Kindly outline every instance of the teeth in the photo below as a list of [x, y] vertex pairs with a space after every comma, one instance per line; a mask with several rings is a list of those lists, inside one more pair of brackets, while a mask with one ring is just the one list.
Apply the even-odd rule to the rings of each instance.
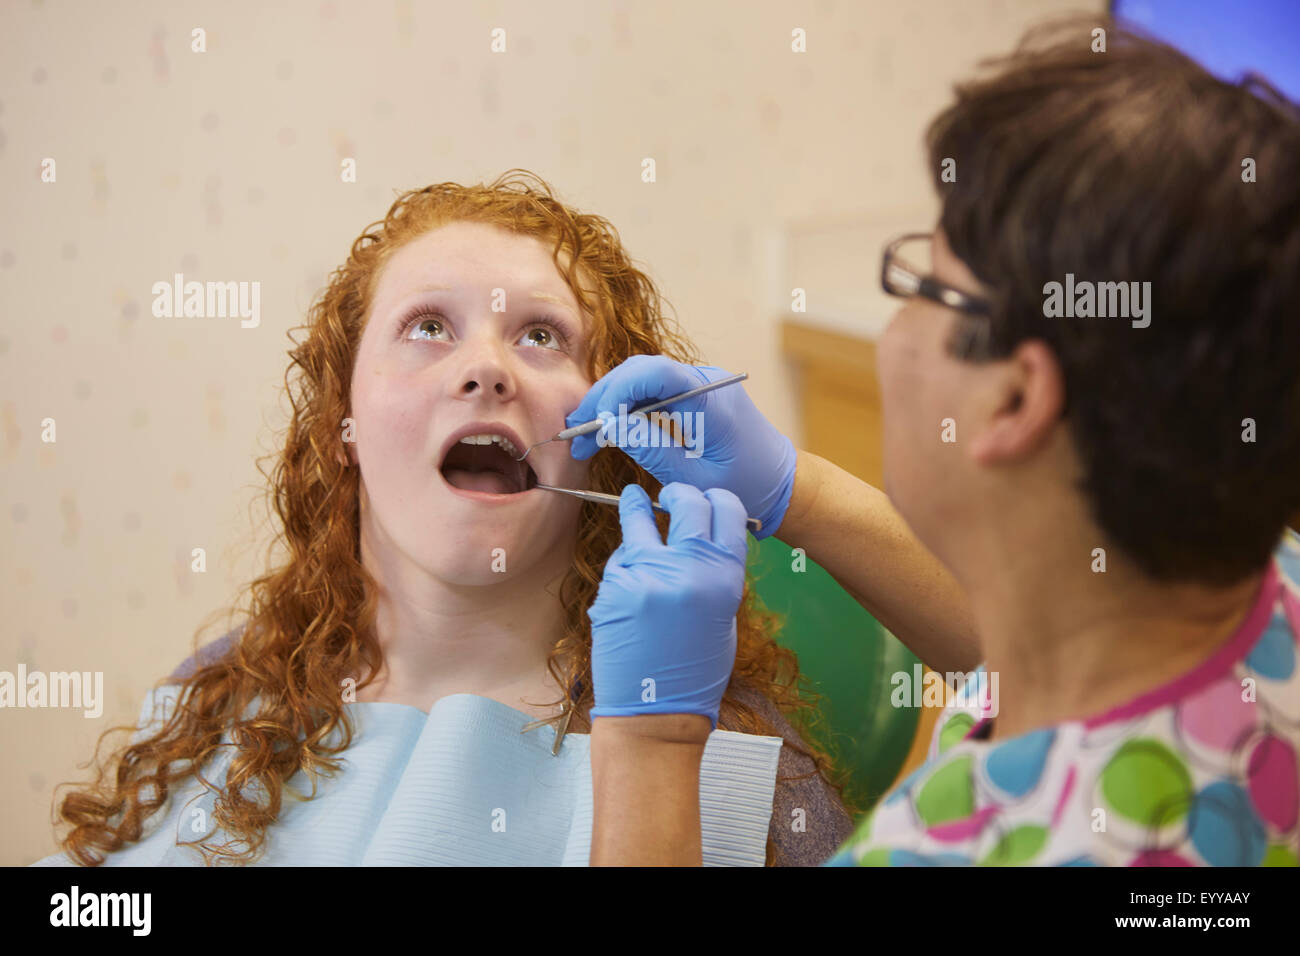
[[513, 457], [518, 457], [518, 450], [508, 439], [501, 435], [493, 434], [481, 434], [462, 437], [459, 442], [477, 445], [486, 445], [495, 442]]

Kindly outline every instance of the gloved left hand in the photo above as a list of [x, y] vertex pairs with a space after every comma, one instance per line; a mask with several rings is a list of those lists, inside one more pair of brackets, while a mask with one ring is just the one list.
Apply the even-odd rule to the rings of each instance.
[[675, 482], [664, 487], [658, 500], [672, 515], [666, 543], [661, 539], [647, 493], [638, 484], [624, 487], [619, 506], [624, 539], [606, 563], [598, 594], [589, 612], [592, 629], [592, 670], [595, 701], [591, 717], [660, 714], [700, 714], [709, 717], [716, 729], [721, 702], [733, 670], [737, 643], [736, 617], [744, 588], [747, 544], [744, 506], [735, 495], [723, 489], [703, 490]]

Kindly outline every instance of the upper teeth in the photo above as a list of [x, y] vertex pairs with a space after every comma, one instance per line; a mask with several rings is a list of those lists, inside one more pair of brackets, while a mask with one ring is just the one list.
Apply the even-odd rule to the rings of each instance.
[[480, 434], [466, 436], [460, 439], [460, 443], [465, 443], [477, 445], [486, 445], [495, 442], [501, 446], [505, 451], [514, 457], [518, 457], [518, 451], [514, 445], [506, 437], [496, 434]]

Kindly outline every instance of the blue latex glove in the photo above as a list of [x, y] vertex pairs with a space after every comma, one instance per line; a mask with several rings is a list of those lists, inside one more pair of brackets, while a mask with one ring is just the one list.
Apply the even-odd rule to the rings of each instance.
[[[647, 443], [621, 445], [624, 451], [662, 483], [683, 482], [701, 489], [726, 488], [742, 501], [748, 513], [762, 521], [763, 529], [754, 535], [761, 540], [777, 531], [789, 506], [795, 476], [796, 454], [793, 444], [762, 415], [745, 391], [742, 382], [669, 405], [660, 411], [691, 413], [691, 422], [702, 425], [702, 435], [688, 435], [688, 439], [698, 443], [699, 457], [686, 457], [693, 449], [668, 444], [666, 433], [659, 431], [657, 448]], [[576, 410], [566, 417], [566, 428], [609, 415], [618, 416], [620, 403], [630, 410], [730, 375], [718, 367], [686, 365], [658, 355], [634, 355], [613, 369], [593, 385]], [[619, 444], [620, 430], [631, 440], [631, 415], [622, 430], [614, 416], [603, 430], [571, 440], [571, 454], [580, 461], [591, 457], [602, 444]]]
[[607, 562], [596, 599], [588, 612], [592, 627], [593, 717], [688, 713], [708, 716], [716, 729], [721, 702], [733, 669], [737, 644], [736, 618], [746, 577], [746, 514], [739, 498], [724, 489], [701, 490], [677, 482], [664, 487], [658, 501], [672, 514], [666, 543], [660, 538], [647, 492], [637, 484], [625, 487], [619, 501], [623, 540]]

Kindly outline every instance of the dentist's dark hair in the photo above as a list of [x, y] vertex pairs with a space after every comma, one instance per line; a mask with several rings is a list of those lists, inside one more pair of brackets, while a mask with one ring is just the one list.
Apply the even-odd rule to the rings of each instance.
[[[1030, 31], [1012, 55], [986, 63], [992, 74], [956, 87], [956, 101], [935, 119], [926, 134], [930, 163], [943, 205], [940, 224], [950, 247], [990, 291], [995, 305], [983, 355], [962, 348], [983, 341], [971, 319], [961, 319], [948, 349], [972, 361], [1004, 358], [1026, 339], [1044, 340], [1058, 360], [1067, 389], [1064, 420], [1082, 463], [1081, 489], [1101, 530], [1153, 580], [1231, 584], [1265, 567], [1289, 517], [1300, 509], [1300, 110], [1262, 77], [1222, 81], [1178, 51], [1103, 16], [1057, 20]], [[1140, 329], [1125, 318], [1046, 318], [1044, 285], [1064, 281], [1068, 272], [1078, 281], [1150, 282], [1149, 325]], [[944, 182], [944, 160], [955, 160], [956, 182]]]

